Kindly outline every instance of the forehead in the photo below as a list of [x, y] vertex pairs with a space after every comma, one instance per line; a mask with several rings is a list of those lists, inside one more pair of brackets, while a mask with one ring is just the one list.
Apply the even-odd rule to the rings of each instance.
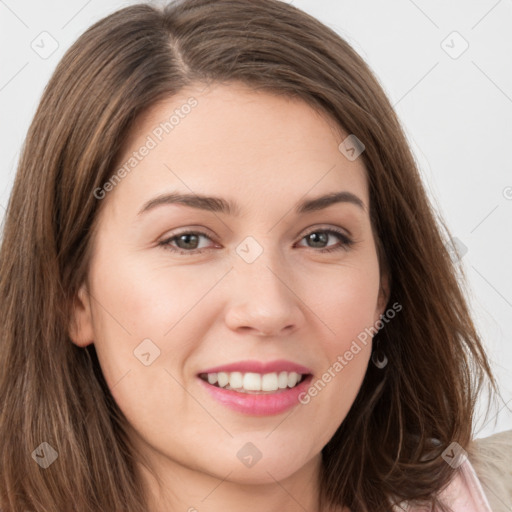
[[[365, 168], [361, 158], [351, 161], [338, 149], [346, 135], [333, 119], [299, 99], [251, 89], [243, 84], [233, 83], [209, 87], [197, 86], [191, 87], [154, 105], [138, 118], [132, 127], [117, 163], [116, 170], [131, 160], [133, 167], [111, 195], [128, 195], [133, 206], [140, 206], [145, 198], [171, 190], [192, 193], [203, 193], [235, 199], [242, 210], [246, 207], [272, 203], [284, 206], [288, 199], [297, 201], [304, 196], [316, 196], [333, 191], [348, 190], [358, 194], [367, 206], [368, 200]], [[150, 147], [142, 158], [140, 154], [144, 147]]]

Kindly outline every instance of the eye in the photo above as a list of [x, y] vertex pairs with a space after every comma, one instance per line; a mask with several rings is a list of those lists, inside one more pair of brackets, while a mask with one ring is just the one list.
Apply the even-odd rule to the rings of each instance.
[[[343, 232], [333, 228], [327, 229], [317, 229], [308, 233], [301, 240], [306, 240], [306, 242], [314, 244], [314, 246], [308, 248], [319, 249], [317, 252], [325, 253], [334, 251], [343, 250], [347, 251], [355, 242], [348, 237]], [[201, 237], [211, 240], [210, 236], [203, 232], [197, 231], [184, 231], [162, 241], [158, 245], [175, 253], [193, 255], [200, 254], [210, 247], [200, 247], [200, 241]], [[334, 237], [338, 239], [339, 243], [329, 247], [322, 247], [329, 241], [329, 237]]]
[[355, 242], [342, 232], [333, 228], [328, 229], [317, 229], [308, 233], [308, 234], [304, 236], [302, 240], [315, 244], [313, 248], [318, 248], [319, 244], [321, 246], [328, 242], [330, 236], [336, 237], [340, 242], [331, 247], [321, 248], [318, 252], [325, 253], [340, 250], [348, 250]]
[[[173, 252], [181, 254], [199, 254], [203, 252], [205, 248], [199, 248], [199, 241], [201, 237], [209, 239], [211, 238], [205, 233], [197, 231], [187, 231], [177, 234], [157, 244]], [[172, 245], [170, 244], [175, 243], [179, 246], [177, 248]]]

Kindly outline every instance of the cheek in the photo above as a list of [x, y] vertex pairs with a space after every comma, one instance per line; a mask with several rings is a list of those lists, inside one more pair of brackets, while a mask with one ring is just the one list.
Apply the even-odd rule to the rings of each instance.
[[135, 342], [135, 337], [152, 337], [164, 343], [170, 339], [169, 333], [184, 319], [194, 315], [195, 307], [219, 278], [215, 276], [215, 272], [207, 272], [192, 266], [177, 266], [173, 268], [169, 265], [162, 264], [162, 260], [155, 264], [150, 258], [132, 258], [112, 255], [104, 260], [96, 269], [92, 286], [98, 300], [97, 308], [100, 319], [105, 319], [103, 327], [108, 327], [121, 334], [123, 338], [130, 335]]
[[[374, 325], [379, 293], [379, 278], [378, 267], [370, 266], [363, 267], [344, 268], [328, 280], [323, 280], [329, 285], [324, 287], [321, 294], [319, 289], [315, 294], [320, 318], [328, 328], [324, 339], [326, 351], [333, 358], [349, 349], [352, 341], [358, 339], [364, 342], [366, 330]], [[370, 343], [371, 339], [367, 336], [366, 342]]]
[[[210, 279], [191, 279], [191, 272], [186, 273], [183, 269], [156, 269], [147, 264], [138, 265], [118, 259], [116, 266], [106, 265], [97, 268], [91, 283], [94, 297], [95, 347], [103, 374], [113, 397], [128, 420], [139, 432], [149, 429], [159, 435], [162, 429], [168, 428], [170, 432], [180, 432], [178, 416], [170, 414], [171, 410], [186, 411], [195, 404], [187, 401], [182, 389], [187, 358], [194, 350], [194, 340], [200, 340], [201, 336], [194, 330], [198, 328], [197, 317], [194, 313], [194, 306], [211, 286]], [[200, 411], [193, 412], [200, 417]]]
[[91, 289], [96, 349], [107, 383], [113, 386], [128, 372], [136, 373], [143, 367], [148, 375], [156, 368], [167, 368], [181, 380], [187, 358], [194, 350], [201, 339], [200, 331], [205, 328], [198, 318], [204, 318], [204, 304], [212, 302], [205, 297], [226, 272], [221, 269], [211, 271], [204, 265], [202, 269], [195, 266], [175, 266], [171, 268], [160, 260], [157, 264], [139, 259], [124, 257], [119, 253], [105, 251], [104, 258], [97, 257], [98, 262], [91, 273]]
[[322, 427], [320, 436], [325, 443], [345, 418], [358, 393], [366, 372], [371, 354], [372, 336], [379, 290], [379, 269], [370, 265], [364, 268], [360, 267], [344, 268], [332, 276], [324, 293], [316, 291], [312, 300], [316, 298], [318, 315], [325, 327], [322, 331], [326, 334], [320, 339], [319, 347], [324, 357], [324, 366], [321, 372], [315, 376], [307, 393], [301, 401], [310, 411]]

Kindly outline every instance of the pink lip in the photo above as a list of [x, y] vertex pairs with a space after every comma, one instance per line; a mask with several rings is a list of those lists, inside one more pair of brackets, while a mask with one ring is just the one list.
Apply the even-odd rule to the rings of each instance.
[[249, 415], [260, 416], [266, 416], [280, 414], [292, 408], [300, 403], [299, 396], [308, 390], [313, 377], [311, 373], [301, 381], [296, 387], [283, 390], [279, 390], [274, 393], [268, 394], [257, 394], [243, 393], [214, 386], [198, 377], [200, 383], [212, 397], [220, 403], [233, 410], [239, 412]]
[[249, 361], [241, 361], [229, 364], [202, 370], [199, 374], [207, 373], [230, 372], [238, 371], [244, 373], [248, 372], [261, 373], [261, 374], [285, 371], [290, 372], [295, 372], [301, 374], [311, 374], [312, 370], [304, 366], [285, 360], [278, 360], [267, 362], [247, 360]]

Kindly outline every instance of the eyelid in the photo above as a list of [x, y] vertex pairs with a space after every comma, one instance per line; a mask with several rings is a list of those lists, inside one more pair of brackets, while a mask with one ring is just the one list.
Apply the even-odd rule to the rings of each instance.
[[[296, 234], [294, 238], [302, 238], [307, 235], [316, 230], [337, 230], [344, 231], [347, 237], [351, 238], [353, 237], [351, 233], [348, 229], [335, 226], [328, 224], [315, 224], [303, 229]], [[193, 233], [198, 234], [202, 234], [206, 235], [211, 238], [216, 238], [212, 231], [207, 228], [203, 226], [197, 226], [191, 225], [177, 231], [166, 237], [166, 241], [170, 238], [176, 237], [182, 234], [188, 234]]]
[[300, 239], [314, 232], [319, 231], [334, 231], [338, 232], [351, 239], [353, 238], [350, 232], [346, 229], [339, 226], [328, 224], [315, 224], [308, 227], [298, 233], [296, 237], [300, 237]]
[[205, 236], [210, 238], [213, 242], [216, 236], [214, 232], [203, 226], [196, 226], [192, 225], [185, 228], [179, 228], [175, 231], [172, 231], [171, 234], [165, 236], [163, 239], [164, 242], [177, 237], [184, 234], [196, 234], [201, 236]]

